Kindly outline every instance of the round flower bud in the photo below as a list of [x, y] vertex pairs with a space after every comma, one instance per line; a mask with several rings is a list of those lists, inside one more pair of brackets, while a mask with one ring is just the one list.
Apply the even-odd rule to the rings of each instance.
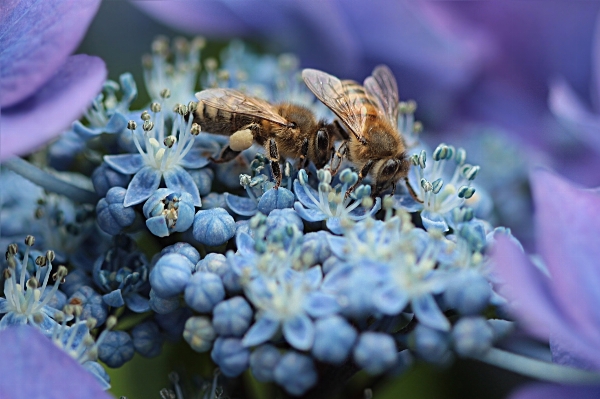
[[260, 382], [269, 382], [274, 380], [274, 370], [280, 360], [282, 355], [277, 348], [269, 344], [265, 344], [255, 349], [250, 356], [250, 365], [253, 376]]
[[252, 321], [253, 312], [247, 301], [243, 297], [237, 296], [218, 303], [213, 310], [213, 325], [217, 333], [221, 336], [227, 336], [242, 337], [249, 327]]
[[274, 380], [289, 393], [295, 396], [299, 396], [303, 394], [316, 384], [318, 376], [313, 361], [310, 357], [294, 351], [290, 351], [283, 355], [274, 370]]
[[225, 243], [235, 235], [235, 221], [224, 208], [216, 208], [208, 210], [201, 210], [196, 213], [193, 224], [193, 235], [196, 240], [201, 243], [210, 246], [217, 246]]
[[159, 355], [161, 351], [163, 342], [164, 340], [157, 324], [152, 321], [146, 321], [133, 328], [131, 332], [134, 349], [144, 357], [155, 357]]
[[312, 349], [312, 353], [315, 358], [323, 362], [335, 364], [340, 364], [346, 360], [350, 353], [358, 335], [355, 329], [343, 318], [339, 316], [332, 316], [315, 321], [315, 340]]
[[376, 332], [363, 332], [360, 336], [353, 352], [353, 356], [356, 363], [368, 373], [373, 375], [380, 374], [394, 366], [397, 360], [397, 352], [396, 345], [393, 338], [388, 334]]
[[483, 354], [491, 347], [494, 336], [494, 332], [492, 328], [483, 317], [463, 317], [454, 325], [451, 334], [456, 352], [461, 356], [475, 356]]
[[96, 206], [97, 220], [99, 227], [108, 234], [115, 235], [122, 231], [126, 227], [132, 225], [135, 219], [135, 210], [131, 207], [127, 208], [123, 206], [125, 195], [127, 190], [121, 187], [114, 187], [107, 191], [106, 197], [101, 199]]
[[215, 331], [208, 317], [202, 316], [195, 316], [190, 318], [186, 321], [183, 336], [186, 341], [194, 351], [202, 353], [202, 352], [206, 352], [211, 349], [216, 336]]
[[150, 273], [149, 280], [152, 288], [158, 296], [165, 298], [171, 297], [181, 293], [185, 288], [191, 277], [194, 264], [188, 260], [185, 256], [173, 253], [162, 256], [159, 260]]
[[219, 367], [221, 371], [225, 376], [230, 378], [237, 377], [247, 369], [249, 364], [250, 351], [241, 344], [241, 339], [233, 338], [218, 338], [215, 342], [211, 354], [211, 358]]
[[216, 274], [205, 272], [196, 272], [191, 278], [185, 289], [185, 300], [189, 307], [198, 312], [203, 313], [211, 312], [215, 305], [224, 299], [225, 295], [225, 290], [222, 281]]
[[118, 368], [133, 358], [135, 352], [132, 338], [129, 334], [123, 331], [107, 331], [103, 340], [98, 349], [98, 355], [99, 359], [111, 368]]

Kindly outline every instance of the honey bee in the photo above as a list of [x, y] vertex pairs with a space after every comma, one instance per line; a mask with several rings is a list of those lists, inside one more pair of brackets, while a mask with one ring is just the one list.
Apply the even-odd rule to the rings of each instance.
[[387, 66], [382, 65], [375, 68], [371, 76], [366, 78], [363, 85], [351, 80], [341, 80], [327, 73], [313, 69], [304, 69], [302, 73], [303, 80], [316, 97], [328, 107], [339, 119], [345, 128], [337, 129], [344, 140], [336, 153], [339, 163], [337, 167], [332, 165], [334, 174], [345, 155], [359, 170], [359, 180], [346, 192], [347, 197], [369, 173], [374, 179], [372, 190], [374, 196], [391, 187], [393, 195], [398, 179], [404, 179], [411, 196], [421, 202], [410, 185], [407, 178], [411, 163], [408, 156], [405, 142], [397, 127], [399, 95], [396, 81], [391, 71]]
[[284, 103], [273, 105], [266, 101], [243, 93], [233, 89], [215, 88], [201, 91], [195, 94], [199, 102], [194, 114], [194, 122], [198, 123], [205, 132], [231, 136], [229, 145], [223, 149], [218, 159], [211, 159], [217, 163], [230, 161], [255, 142], [264, 147], [271, 164], [272, 171], [276, 181], [276, 189], [280, 185], [282, 176], [279, 163], [281, 158], [298, 158], [298, 168], [306, 167], [309, 161], [313, 162], [317, 168], [322, 168], [330, 159], [334, 151], [334, 136], [339, 135], [336, 126], [323, 120], [317, 121], [314, 113], [305, 107], [289, 103]]

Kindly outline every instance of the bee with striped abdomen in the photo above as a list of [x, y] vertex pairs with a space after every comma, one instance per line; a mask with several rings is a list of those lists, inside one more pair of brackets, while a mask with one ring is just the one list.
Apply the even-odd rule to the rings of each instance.
[[[413, 198], [418, 199], [407, 178], [411, 163], [408, 156], [405, 142], [397, 127], [399, 95], [396, 81], [388, 66], [378, 66], [362, 85], [350, 80], [341, 80], [327, 73], [313, 69], [304, 69], [302, 73], [303, 80], [316, 97], [335, 113], [345, 129], [338, 129], [344, 140], [337, 153], [339, 164], [345, 155], [359, 170], [359, 181], [346, 192], [347, 197], [369, 173], [374, 177], [373, 195], [377, 195], [391, 187], [393, 193], [398, 179], [404, 179]], [[332, 165], [334, 174], [339, 166]]]
[[242, 151], [248, 148], [255, 142], [264, 147], [271, 164], [277, 187], [281, 184], [281, 171], [279, 163], [281, 158], [295, 158], [299, 160], [299, 167], [306, 167], [311, 160], [317, 168], [322, 168], [332, 157], [334, 136], [338, 134], [335, 126], [323, 120], [317, 121], [314, 113], [305, 107], [289, 103], [273, 104], [261, 99], [247, 95], [237, 90], [222, 88], [214, 88], [195, 93], [199, 102], [194, 114], [194, 122], [198, 123], [205, 132], [230, 136], [230, 144], [222, 150], [219, 159], [212, 159], [217, 163], [230, 161]]

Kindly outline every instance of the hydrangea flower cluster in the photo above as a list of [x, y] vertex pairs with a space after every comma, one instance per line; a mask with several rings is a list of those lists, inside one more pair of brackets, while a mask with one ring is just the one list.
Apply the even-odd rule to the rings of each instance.
[[[146, 110], [129, 109], [138, 91], [130, 74], [123, 75], [119, 83], [108, 81], [81, 123], [77, 122], [48, 152], [50, 163], [70, 169], [85, 151], [89, 162], [96, 162], [95, 170], [79, 184], [69, 173], [56, 177], [78, 189], [57, 201], [29, 187], [29, 196], [19, 207], [12, 201], [2, 205], [20, 209], [15, 215], [43, 236], [43, 245], [54, 247], [43, 256], [30, 235], [23, 246], [9, 245], [3, 270], [4, 288], [0, 303], [0, 330], [26, 323], [40, 330], [100, 381], [104, 389], [110, 384], [98, 360], [112, 368], [125, 364], [137, 353], [148, 358], [159, 355], [164, 340], [185, 340], [195, 352], [207, 352], [224, 377], [233, 379], [248, 370], [257, 381], [276, 383], [292, 397], [333, 389], [329, 385], [341, 368], [376, 375], [405, 369], [416, 359], [445, 365], [457, 356], [480, 358], [510, 332], [512, 323], [502, 318], [507, 303], [496, 291], [488, 257], [492, 245], [499, 238], [516, 241], [507, 228], [494, 228], [488, 219], [491, 199], [473, 183], [480, 166], [468, 164], [466, 150], [441, 143], [430, 153], [417, 137], [423, 126], [414, 120], [415, 102], [401, 102], [398, 129], [406, 139], [413, 164], [408, 183], [417, 188], [415, 200], [407, 191], [373, 198], [368, 180], [357, 186], [358, 173], [349, 166], [333, 176], [330, 168], [297, 170], [286, 160], [281, 187], [276, 188], [266, 157], [253, 148], [225, 165], [210, 162], [229, 140], [210, 134], [194, 121], [194, 91], [200, 87], [233, 87], [273, 101], [285, 100], [309, 106], [317, 115], [334, 118], [302, 85], [294, 56], [260, 57], [248, 52], [240, 42], [225, 49], [221, 61], [200, 58], [203, 41], [177, 39], [172, 46], [162, 37], [152, 45], [152, 54], [144, 60], [145, 82], [152, 99]], [[203, 397], [221, 397], [216, 377]], [[2, 173], [0, 179], [24, 180], [14, 174]], [[33, 180], [43, 185], [44, 177], [30, 171]], [[44, 195], [44, 199], [35, 204], [31, 197]]]

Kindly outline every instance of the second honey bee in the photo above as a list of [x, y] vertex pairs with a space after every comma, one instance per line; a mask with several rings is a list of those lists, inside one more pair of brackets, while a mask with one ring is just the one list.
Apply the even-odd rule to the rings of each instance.
[[[377, 195], [391, 187], [393, 193], [398, 180], [403, 178], [412, 197], [418, 200], [416, 194], [408, 182], [408, 173], [411, 165], [407, 152], [406, 144], [397, 127], [399, 95], [396, 80], [388, 67], [383, 65], [375, 68], [371, 76], [366, 79], [363, 86], [351, 80], [341, 80], [327, 73], [313, 69], [305, 69], [302, 73], [303, 80], [316, 97], [335, 113], [346, 129], [339, 130], [344, 140], [338, 151], [339, 162], [345, 156], [359, 169], [359, 177], [358, 182], [347, 191], [347, 197], [369, 173], [374, 177], [373, 195]], [[338, 170], [333, 165], [334, 173]]]
[[263, 146], [270, 161], [273, 174], [276, 181], [276, 188], [280, 186], [282, 176], [279, 163], [281, 158], [299, 158], [299, 167], [305, 167], [310, 160], [319, 168], [323, 167], [329, 160], [334, 150], [333, 143], [337, 128], [323, 120], [318, 121], [313, 113], [307, 108], [289, 103], [284, 103], [273, 105], [268, 102], [233, 89], [215, 88], [196, 93], [199, 102], [194, 114], [194, 121], [202, 126], [202, 131], [230, 136], [230, 144], [222, 150], [218, 159], [212, 159], [218, 163], [230, 161], [255, 142]]

